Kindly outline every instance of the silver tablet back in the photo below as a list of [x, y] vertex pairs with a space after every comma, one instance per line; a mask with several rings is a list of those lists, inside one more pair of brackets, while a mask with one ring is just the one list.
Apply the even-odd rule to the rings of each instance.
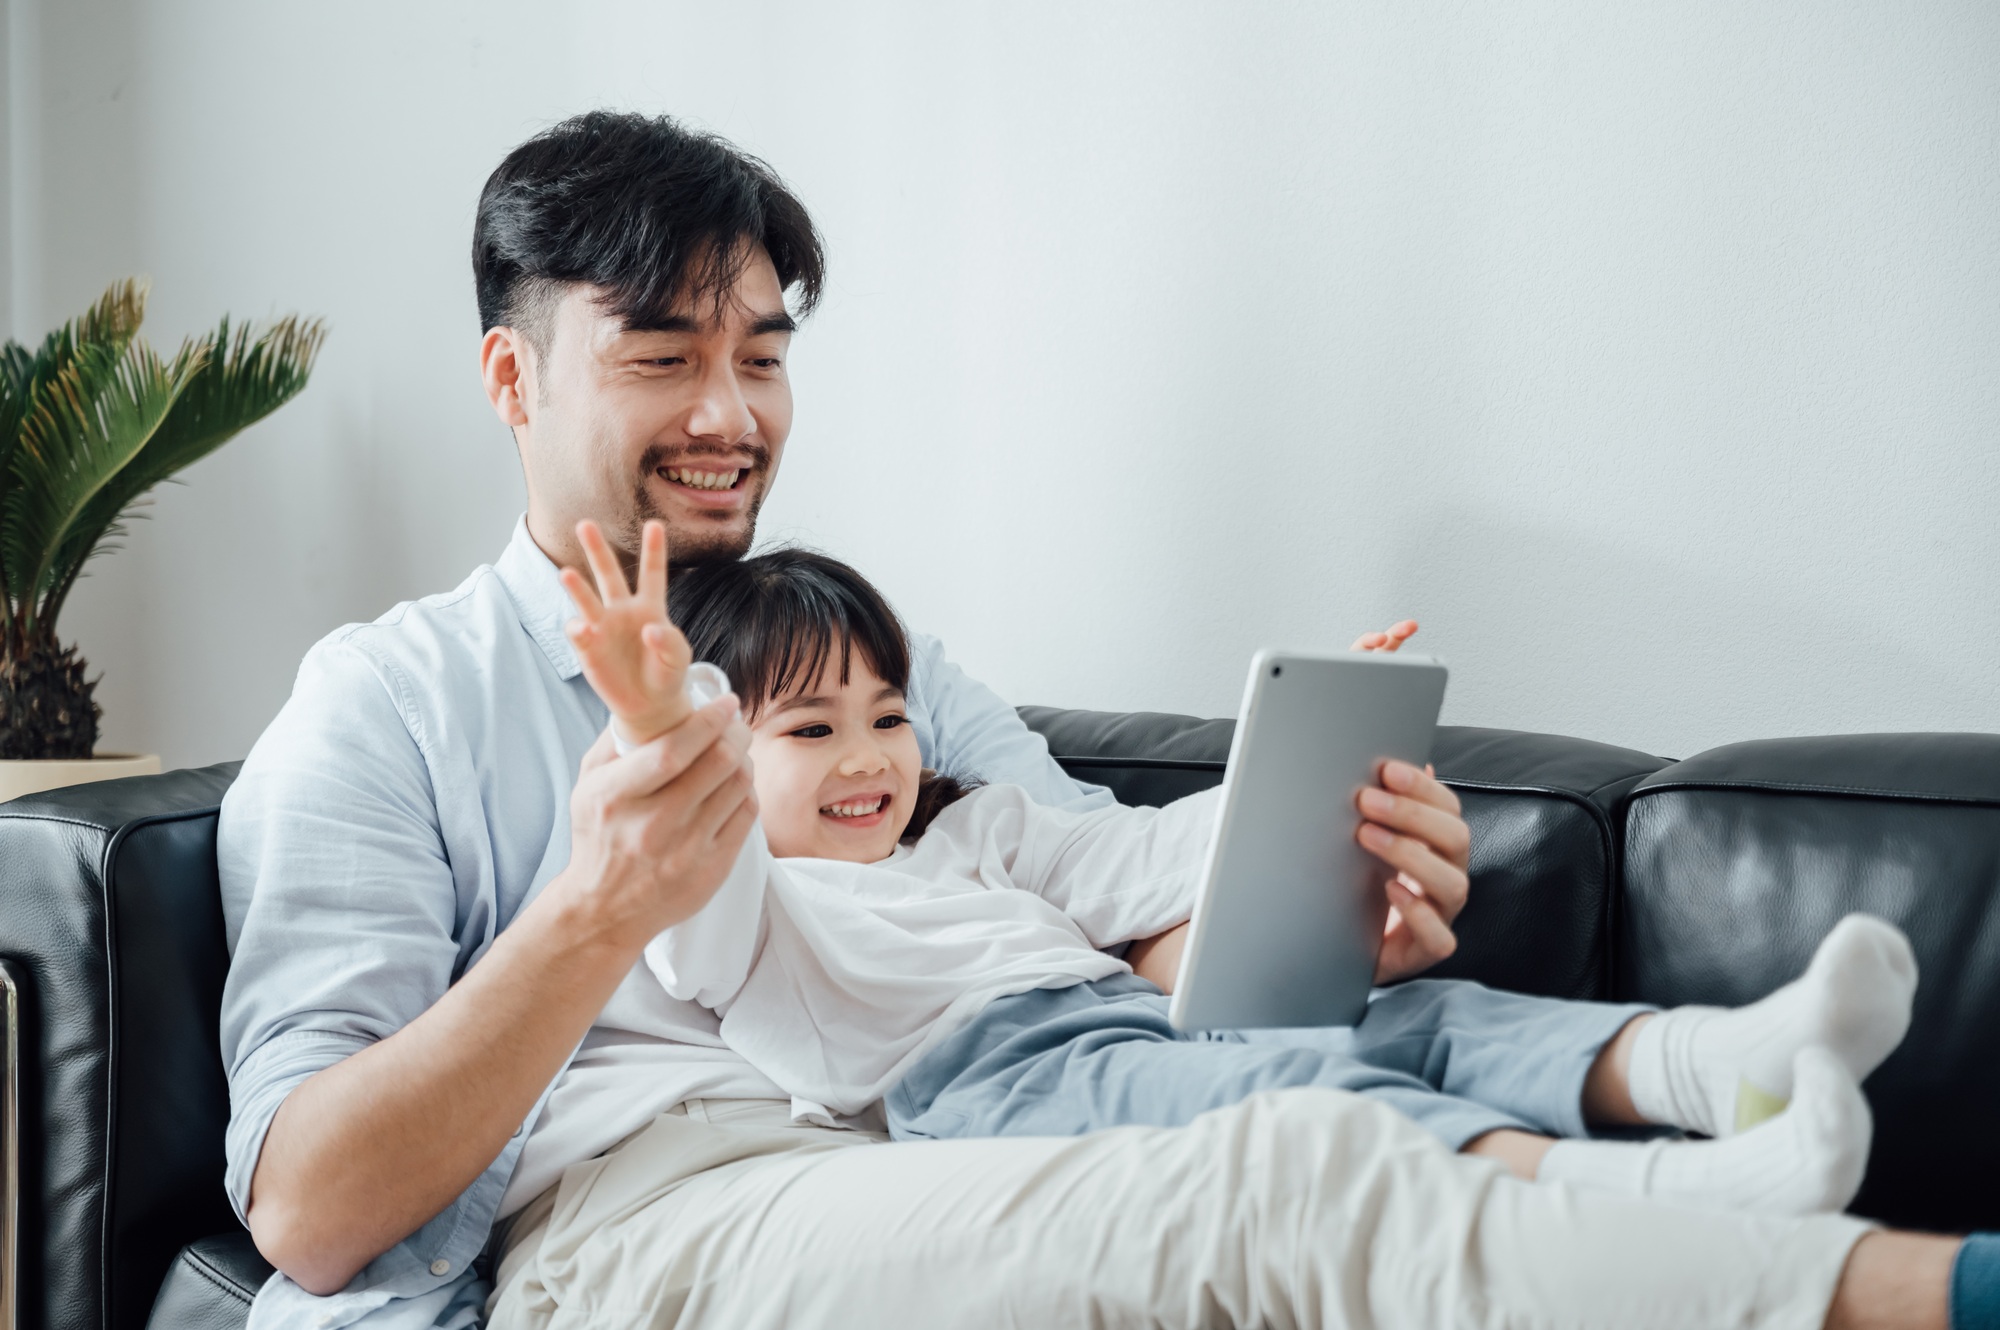
[[1365, 1007], [1387, 912], [1384, 885], [1390, 871], [1354, 840], [1361, 819], [1353, 801], [1387, 757], [1422, 765], [1428, 761], [1448, 673], [1439, 662], [1416, 655], [1353, 652], [1327, 656], [1265, 650], [1255, 658], [1230, 753], [1219, 820], [1197, 897], [1191, 931], [1171, 1008], [1171, 1023], [1184, 1030], [1346, 1025], [1356, 1022]]

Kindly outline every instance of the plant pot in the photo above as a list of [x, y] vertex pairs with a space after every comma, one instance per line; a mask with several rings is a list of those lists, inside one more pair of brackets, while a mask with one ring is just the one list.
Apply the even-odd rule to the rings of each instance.
[[85, 760], [0, 760], [0, 804], [27, 794], [68, 786], [126, 777], [159, 774], [162, 768], [158, 755], [105, 755]]

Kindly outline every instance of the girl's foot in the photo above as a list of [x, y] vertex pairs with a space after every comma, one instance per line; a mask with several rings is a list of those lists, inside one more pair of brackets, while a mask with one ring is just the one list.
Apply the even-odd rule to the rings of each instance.
[[1542, 1162], [1537, 1178], [1678, 1204], [1790, 1216], [1843, 1210], [1860, 1188], [1873, 1127], [1867, 1103], [1846, 1068], [1828, 1049], [1812, 1047], [1799, 1051], [1788, 1079], [1791, 1105], [1772, 1119], [1726, 1140], [1633, 1143], [1568, 1139], [1552, 1145]]
[[1793, 1060], [1800, 1049], [1815, 1045], [1831, 1051], [1858, 1085], [1898, 1046], [1909, 1026], [1918, 968], [1908, 940], [1896, 927], [1869, 915], [1853, 914], [1842, 919], [1820, 945], [1804, 975], [1759, 1002], [1741, 1008], [1683, 1007], [1660, 1013], [1637, 1030], [1628, 1077], [1631, 1102], [1647, 1120], [1720, 1138], [1744, 1131], [1782, 1111], [1793, 1094]]

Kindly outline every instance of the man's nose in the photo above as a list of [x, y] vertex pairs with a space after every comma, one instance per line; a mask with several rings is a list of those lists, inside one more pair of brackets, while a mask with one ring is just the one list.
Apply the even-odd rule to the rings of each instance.
[[711, 367], [700, 382], [697, 399], [687, 425], [688, 433], [693, 436], [732, 444], [743, 440], [754, 432], [756, 424], [742, 392], [732, 365], [725, 363]]

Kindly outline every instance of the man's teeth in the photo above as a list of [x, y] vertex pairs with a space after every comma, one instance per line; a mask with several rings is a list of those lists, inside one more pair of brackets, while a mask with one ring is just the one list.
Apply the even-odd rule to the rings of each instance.
[[820, 809], [821, 814], [836, 817], [858, 817], [865, 816], [881, 811], [889, 801], [888, 794], [864, 800], [851, 801], [825, 806]]
[[743, 473], [741, 468], [718, 472], [693, 470], [684, 468], [667, 468], [666, 474], [669, 481], [697, 489], [720, 490], [732, 488]]

